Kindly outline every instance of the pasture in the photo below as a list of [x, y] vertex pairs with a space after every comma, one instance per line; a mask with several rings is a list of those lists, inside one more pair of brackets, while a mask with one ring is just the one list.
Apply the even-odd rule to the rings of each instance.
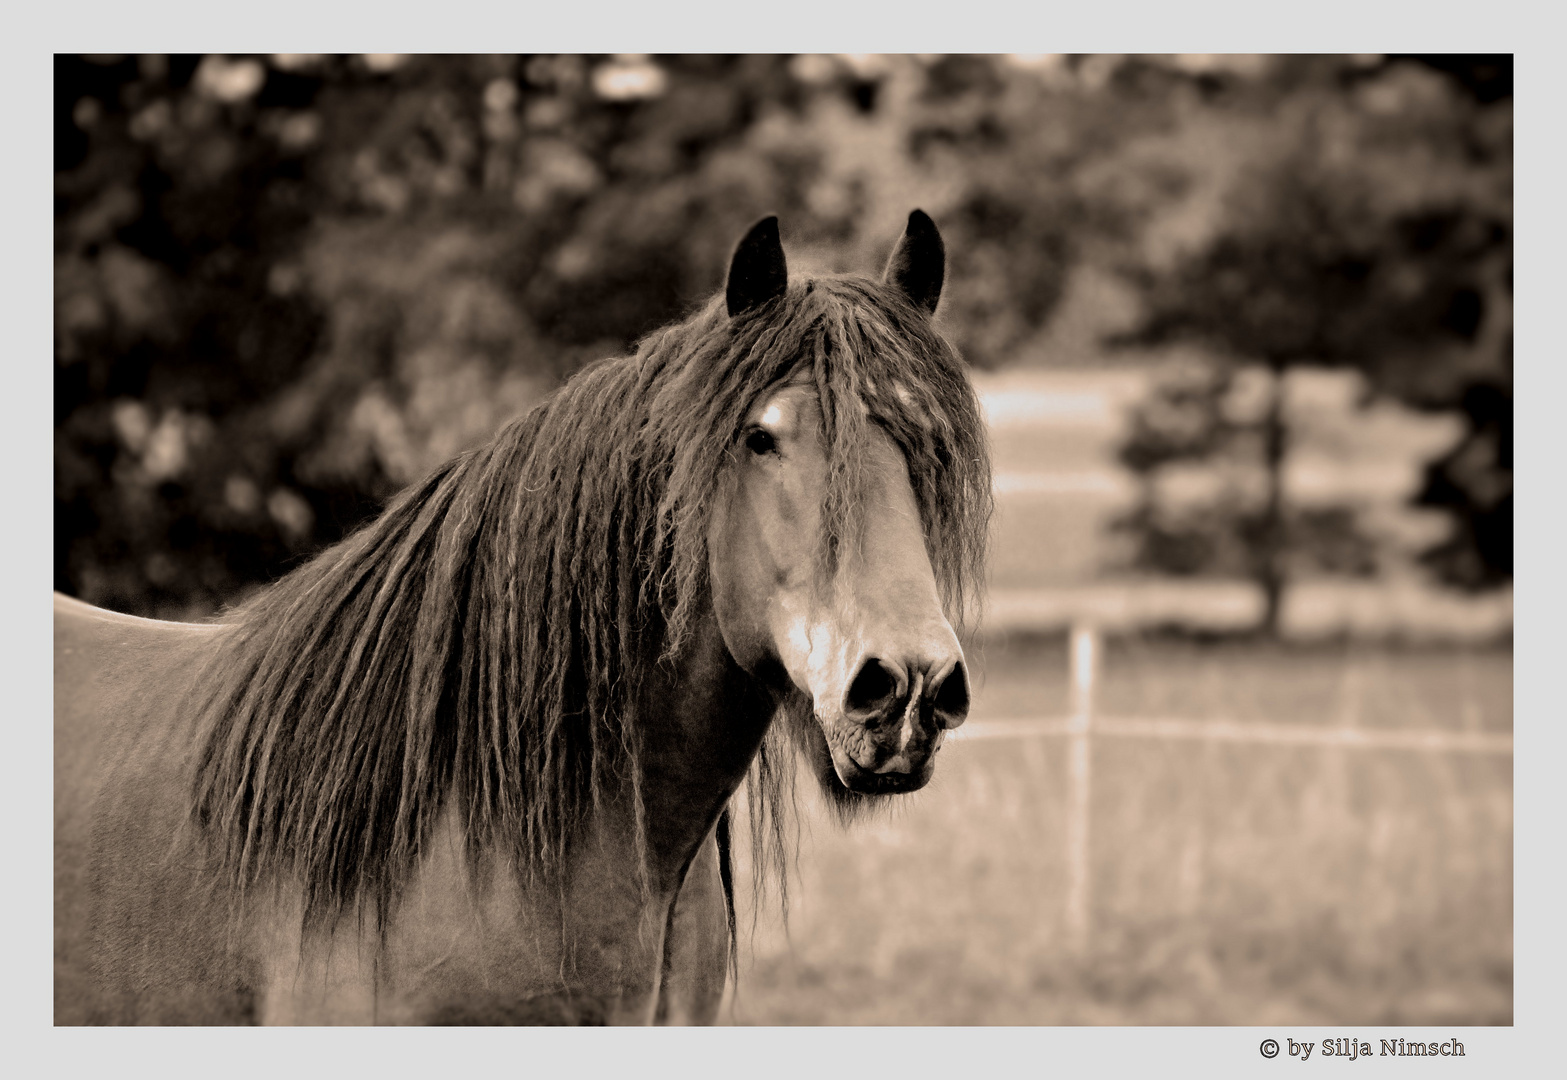
[[[786, 933], [771, 897], [755, 908], [745, 853], [740, 851], [741, 975], [721, 1022], [744, 1024], [1511, 1024], [1512, 1020], [1512, 760], [1506, 755], [1123, 738], [1094, 740], [1090, 838], [1091, 931], [1081, 946], [1066, 931], [1067, 738], [1035, 736], [950, 741], [929, 787], [848, 830], [836, 826], [800, 783], [801, 841]], [[1310, 648], [1237, 644], [1209, 646], [1129, 637], [1107, 641], [1095, 699], [1098, 715], [1182, 717], [1279, 724], [1511, 732], [1512, 660], [1508, 647], [1412, 649], [1358, 643]], [[969, 650], [975, 673], [974, 724], [996, 716], [1062, 717], [1070, 710], [1065, 641], [1058, 637], [975, 643]]]

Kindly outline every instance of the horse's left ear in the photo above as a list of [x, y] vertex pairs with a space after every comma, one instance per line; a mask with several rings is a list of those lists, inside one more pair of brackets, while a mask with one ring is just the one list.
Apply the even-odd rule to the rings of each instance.
[[933, 314], [938, 304], [944, 279], [945, 248], [937, 227], [930, 217], [921, 210], [915, 209], [910, 213], [905, 232], [893, 251], [883, 276], [883, 282], [897, 285], [915, 306]]

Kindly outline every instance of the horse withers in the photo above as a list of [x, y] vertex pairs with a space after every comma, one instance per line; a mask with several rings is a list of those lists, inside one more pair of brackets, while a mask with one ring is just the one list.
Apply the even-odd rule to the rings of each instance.
[[797, 753], [809, 762], [831, 804], [843, 812], [927, 783], [944, 733], [964, 720], [970, 691], [954, 626], [979, 579], [990, 504], [989, 464], [977, 402], [960, 358], [931, 324], [944, 276], [944, 248], [933, 222], [915, 210], [881, 280], [839, 276], [789, 281], [775, 218], [760, 221], [737, 246], [724, 292], [687, 320], [649, 335], [633, 356], [594, 364], [494, 439], [401, 493], [378, 519], [209, 624], [158, 623], [55, 597], [56, 1023], [682, 1023], [714, 1020], [734, 956], [727, 806], [749, 770], [754, 849], [787, 810], [787, 771]]

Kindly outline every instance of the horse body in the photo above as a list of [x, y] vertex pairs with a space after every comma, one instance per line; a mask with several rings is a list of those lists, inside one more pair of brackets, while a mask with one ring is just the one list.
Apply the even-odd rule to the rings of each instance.
[[[380, 949], [349, 916], [331, 934], [303, 934], [298, 899], [286, 886], [245, 897], [224, 884], [191, 832], [187, 814], [196, 735], [183, 705], [224, 626], [159, 622], [110, 613], [59, 595], [55, 597], [56, 1023], [646, 1023], [705, 1023], [715, 1019], [725, 982], [727, 925], [713, 825], [744, 774], [773, 710], [724, 665], [715, 624], [708, 622], [708, 641], [646, 692], [678, 729], [649, 764], [654, 887], [645, 897], [627, 884], [629, 809], [606, 808], [592, 841], [583, 843], [565, 895], [529, 894], [503, 872], [472, 891], [460, 828], [450, 811], [439, 821]], [[698, 720], [725, 717], [724, 731], [702, 730]]]
[[695, 1023], [715, 1020], [734, 952], [727, 807], [749, 772], [753, 853], [777, 846], [788, 764], [801, 753], [840, 812], [928, 782], [944, 731], [963, 721], [969, 696], [961, 649], [947, 617], [977, 577], [989, 504], [989, 473], [976, 402], [956, 355], [926, 324], [939, 293], [944, 256], [932, 223], [916, 210], [881, 283], [829, 278], [788, 286], [774, 218], [756, 226], [736, 250], [725, 295], [686, 323], [649, 337], [637, 355], [593, 367], [493, 441], [401, 494], [379, 519], [211, 624], [157, 623], [55, 597], [56, 1023]]

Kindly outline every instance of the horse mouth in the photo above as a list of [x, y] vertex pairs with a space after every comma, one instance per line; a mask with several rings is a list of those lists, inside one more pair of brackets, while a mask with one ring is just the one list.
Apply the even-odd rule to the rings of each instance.
[[886, 772], [878, 773], [864, 770], [851, 761], [842, 761], [834, 754], [833, 767], [839, 781], [851, 792], [864, 795], [880, 795], [909, 793], [923, 788], [930, 780], [934, 771], [934, 754], [927, 758], [914, 770], [907, 772]]
[[[936, 754], [940, 745], [939, 733], [934, 739], [924, 740], [918, 750], [911, 754], [908, 747], [896, 754], [879, 753], [864, 731], [856, 726], [820, 724], [832, 772], [845, 789], [856, 794], [873, 795], [908, 793], [924, 787], [933, 776]], [[863, 762], [867, 759], [878, 764], [872, 768]], [[877, 761], [889, 756], [891, 761]]]

